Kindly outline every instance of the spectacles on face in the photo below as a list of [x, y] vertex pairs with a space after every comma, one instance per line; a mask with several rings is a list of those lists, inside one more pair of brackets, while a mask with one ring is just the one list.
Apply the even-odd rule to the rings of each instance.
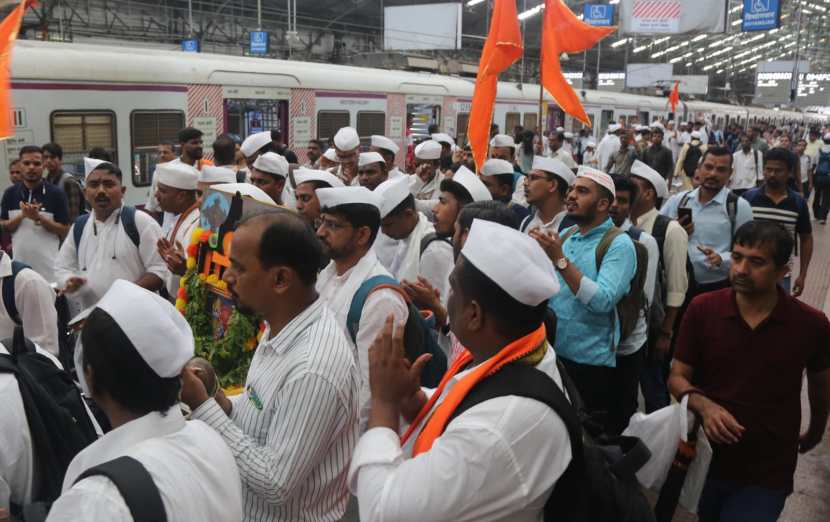
[[320, 218], [320, 223], [319, 228], [331, 230], [332, 232], [336, 232], [344, 229], [351, 226], [351, 224], [346, 222], [341, 223], [326, 217]]

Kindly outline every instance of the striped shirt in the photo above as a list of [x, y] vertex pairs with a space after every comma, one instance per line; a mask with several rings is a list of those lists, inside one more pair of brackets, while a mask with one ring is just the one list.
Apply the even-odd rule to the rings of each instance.
[[204, 421], [220, 433], [234, 454], [243, 486], [244, 521], [337, 521], [343, 516], [348, 500], [346, 477], [351, 456], [356, 444], [358, 432], [357, 420], [359, 375], [351, 347], [333, 315], [319, 298], [272, 337], [270, 328], [265, 331], [251, 363], [244, 393], [234, 398], [231, 418], [227, 417], [215, 400], [208, 400], [193, 412], [193, 417]]
[[746, 191], [743, 196], [752, 206], [754, 219], [758, 220], [778, 222], [793, 236], [794, 244], [798, 245], [798, 236], [804, 234], [812, 234], [812, 228], [808, 206], [805, 199], [798, 193], [788, 188], [786, 197], [778, 203], [772, 201], [765, 192], [765, 186]]

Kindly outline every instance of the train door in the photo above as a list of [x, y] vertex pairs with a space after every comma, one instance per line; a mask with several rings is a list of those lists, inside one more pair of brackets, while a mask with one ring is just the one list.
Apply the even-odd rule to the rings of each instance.
[[288, 104], [287, 100], [251, 99], [224, 99], [225, 119], [225, 131], [244, 139], [249, 135], [268, 130], [279, 130], [283, 136], [287, 138], [287, 124]]
[[616, 123], [618, 123], [626, 127], [637, 123], [639, 120], [635, 110], [627, 109], [617, 109], [615, 112]]
[[601, 112], [600, 127], [596, 132], [595, 136], [598, 140], [602, 138], [611, 124], [614, 123], [614, 109], [603, 109]]
[[436, 103], [429, 102], [425, 103], [407, 103], [407, 135], [411, 137], [414, 141], [420, 141], [429, 137], [431, 127], [440, 129], [442, 108], [442, 102]]

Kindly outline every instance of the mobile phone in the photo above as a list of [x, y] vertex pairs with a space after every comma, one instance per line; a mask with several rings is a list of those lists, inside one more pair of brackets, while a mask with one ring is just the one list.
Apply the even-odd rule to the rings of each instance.
[[680, 207], [677, 209], [678, 215], [678, 221], [683, 221], [686, 223], [692, 223], [692, 209], [688, 207]]

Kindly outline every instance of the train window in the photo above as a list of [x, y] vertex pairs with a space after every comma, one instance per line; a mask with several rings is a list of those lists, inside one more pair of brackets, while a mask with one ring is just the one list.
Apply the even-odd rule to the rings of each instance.
[[538, 119], [538, 113], [524, 113], [523, 118], [523, 125], [524, 129], [529, 130], [536, 130], [538, 125], [537, 123]]
[[378, 111], [359, 111], [357, 114], [357, 124], [356, 129], [363, 145], [368, 145], [371, 140], [371, 135], [385, 135], [385, 113]]
[[113, 111], [56, 111], [51, 114], [50, 122], [51, 126], [51, 141], [61, 145], [64, 153], [64, 164], [80, 174], [84, 172], [83, 163], [83, 158], [93, 147], [103, 147], [112, 157], [112, 161], [117, 164], [116, 118]]
[[505, 118], [505, 127], [503, 133], [512, 135], [515, 127], [522, 125], [521, 114], [513, 112], [507, 112]]
[[459, 147], [464, 147], [467, 143], [467, 129], [469, 121], [469, 113], [457, 113], [456, 134], [456, 142]]
[[159, 144], [164, 142], [177, 143], [177, 132], [185, 126], [185, 117], [183, 111], [155, 111], [137, 110], [132, 112], [130, 116], [132, 182], [135, 187], [150, 186], [157, 161], [157, 149]]
[[350, 125], [350, 115], [348, 111], [319, 111], [317, 115], [317, 138], [324, 141], [331, 143], [335, 134], [339, 129]]
[[429, 137], [430, 131], [435, 132], [440, 132], [441, 112], [441, 106], [430, 104], [415, 104], [411, 103], [407, 105], [407, 129], [410, 137], [416, 142], [418, 142]]

